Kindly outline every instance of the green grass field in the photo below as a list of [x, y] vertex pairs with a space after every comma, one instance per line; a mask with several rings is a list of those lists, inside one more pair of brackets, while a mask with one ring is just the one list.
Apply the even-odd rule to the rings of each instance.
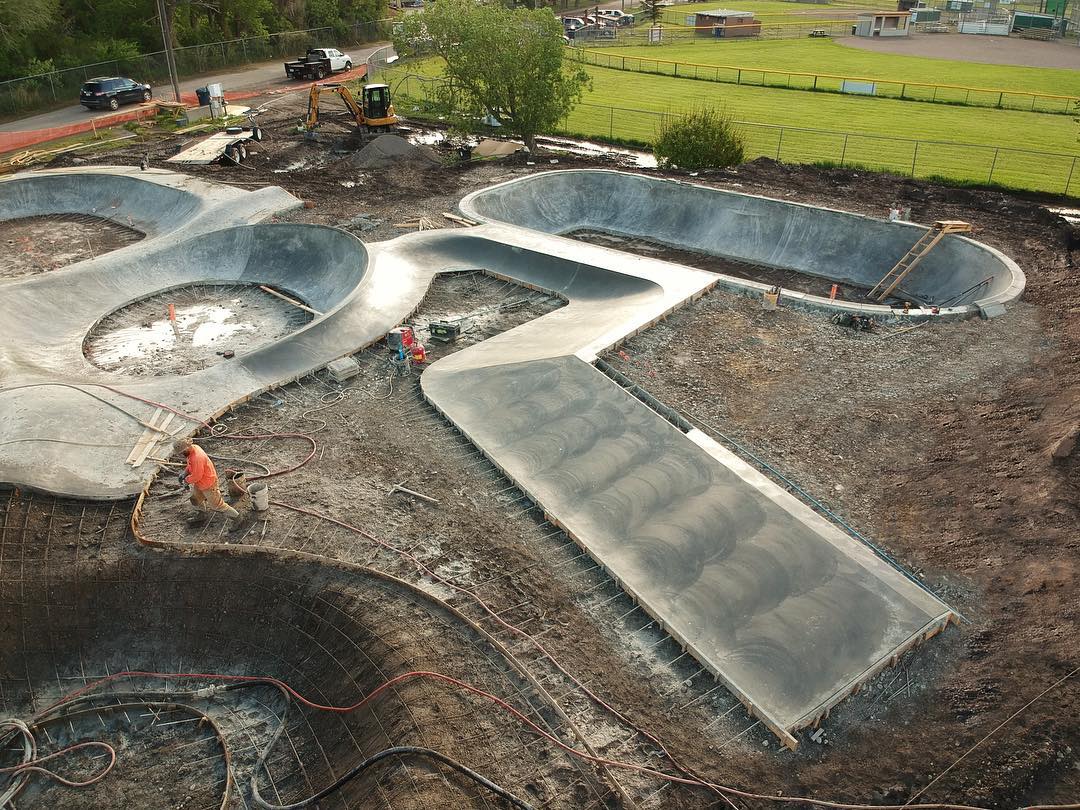
[[720, 41], [704, 39], [700, 42], [625, 47], [613, 46], [604, 48], [604, 53], [670, 61], [711, 65], [722, 65], [808, 73], [826, 73], [883, 80], [934, 83], [1066, 95], [1080, 96], [1080, 71], [988, 64], [887, 54], [852, 48], [827, 40]]
[[[744, 126], [749, 157], [768, 156], [792, 162], [823, 162], [855, 164], [901, 172], [912, 171], [921, 176], [937, 175], [979, 182], [993, 181], [1017, 187], [1062, 192], [1077, 153], [1077, 126], [1071, 117], [1018, 111], [926, 104], [915, 102], [733, 85], [588, 67], [593, 84], [580, 105], [570, 113], [560, 129], [567, 134], [649, 143], [654, 138], [663, 114], [672, 114], [705, 103], [724, 105], [735, 119], [755, 124]], [[410, 115], [403, 96], [421, 97], [420, 83], [413, 79], [409, 86], [398, 85], [392, 73], [391, 86], [402, 99], [400, 113]], [[1008, 148], [1061, 154], [1054, 157], [1012, 152]], [[434, 62], [419, 67], [430, 76], [438, 72]], [[1080, 189], [1079, 171], [1069, 188]], [[969, 144], [975, 147], [943, 145], [930, 142]], [[396, 69], [399, 78], [407, 68], [403, 66]], [[418, 72], [415, 63], [408, 70]]]

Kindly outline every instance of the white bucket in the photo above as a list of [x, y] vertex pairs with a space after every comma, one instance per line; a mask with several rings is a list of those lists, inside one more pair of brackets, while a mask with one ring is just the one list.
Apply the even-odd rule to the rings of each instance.
[[248, 492], [251, 497], [253, 510], [258, 512], [267, 511], [269, 502], [269, 493], [267, 484], [260, 482], [252, 483], [248, 488]]

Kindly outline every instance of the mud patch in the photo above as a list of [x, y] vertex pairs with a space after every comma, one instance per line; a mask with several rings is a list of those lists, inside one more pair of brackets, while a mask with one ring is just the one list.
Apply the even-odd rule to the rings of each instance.
[[104, 370], [144, 377], [191, 373], [255, 349], [289, 334], [309, 322], [313, 315], [257, 287], [249, 285], [189, 285], [145, 298], [109, 315], [93, 328], [84, 343], [84, 354], [91, 363]]
[[81, 214], [65, 214], [24, 217], [0, 222], [0, 278], [14, 278], [51, 271], [113, 251], [139, 241], [146, 235], [131, 227], [100, 217]]

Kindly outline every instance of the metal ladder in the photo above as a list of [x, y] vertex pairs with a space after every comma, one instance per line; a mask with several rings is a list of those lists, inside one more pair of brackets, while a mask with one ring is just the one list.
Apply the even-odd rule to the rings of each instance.
[[870, 291], [866, 296], [880, 302], [884, 301], [921, 261], [948, 233], [967, 233], [973, 229], [969, 222], [950, 220], [935, 222], [900, 260]]

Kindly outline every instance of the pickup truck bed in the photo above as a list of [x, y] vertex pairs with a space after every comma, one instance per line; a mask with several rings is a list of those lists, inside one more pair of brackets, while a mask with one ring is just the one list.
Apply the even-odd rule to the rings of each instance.
[[304, 56], [292, 61], [284, 63], [285, 70], [288, 77], [295, 79], [308, 79], [319, 80], [335, 72], [351, 69], [352, 63], [349, 55], [341, 53], [335, 49], [312, 49]]

